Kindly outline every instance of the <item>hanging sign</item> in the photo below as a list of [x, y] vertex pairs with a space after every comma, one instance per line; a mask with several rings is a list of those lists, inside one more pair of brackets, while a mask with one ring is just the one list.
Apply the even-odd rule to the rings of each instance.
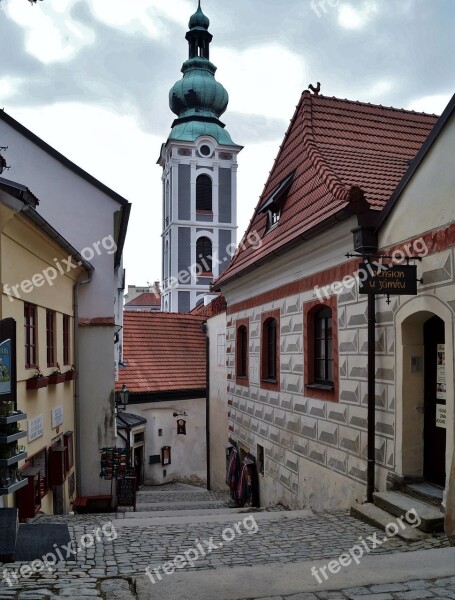
[[417, 295], [417, 267], [414, 265], [387, 265], [379, 263], [361, 263], [359, 271], [359, 293], [366, 294]]
[[181, 434], [186, 435], [186, 421], [182, 419], [179, 419], [177, 422], [177, 434]]

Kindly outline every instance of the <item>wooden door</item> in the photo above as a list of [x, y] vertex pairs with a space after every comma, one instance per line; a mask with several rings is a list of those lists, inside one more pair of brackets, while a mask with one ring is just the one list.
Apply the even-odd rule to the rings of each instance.
[[445, 487], [445, 461], [446, 443], [445, 414], [446, 396], [445, 367], [444, 322], [439, 317], [435, 316], [424, 323], [424, 341], [425, 381], [424, 385], [425, 403], [424, 436], [424, 477], [426, 481]]

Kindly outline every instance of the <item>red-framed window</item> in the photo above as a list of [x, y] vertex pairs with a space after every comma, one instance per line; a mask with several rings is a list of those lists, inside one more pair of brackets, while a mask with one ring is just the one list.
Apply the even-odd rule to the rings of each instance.
[[249, 323], [248, 319], [242, 319], [236, 321], [236, 344], [235, 349], [236, 371], [236, 382], [241, 385], [248, 386], [249, 370], [249, 354], [248, 350], [249, 338]]
[[334, 296], [322, 303], [318, 300], [307, 302], [304, 306], [304, 368], [305, 396], [330, 401], [339, 401], [339, 378], [338, 371], [339, 367], [338, 350], [337, 311], [336, 297]]
[[25, 340], [25, 368], [33, 368], [37, 366], [37, 308], [35, 305], [28, 303], [24, 303], [24, 318]]
[[280, 380], [280, 371], [279, 367], [280, 355], [279, 349], [280, 327], [280, 310], [275, 310], [262, 314], [261, 319], [261, 387], [266, 389], [279, 390]]
[[47, 309], [46, 312], [46, 334], [47, 356], [47, 366], [52, 367], [56, 365], [55, 333], [55, 312], [51, 310]]
[[67, 315], [63, 315], [63, 364], [68, 365], [71, 363], [70, 354], [70, 317]]

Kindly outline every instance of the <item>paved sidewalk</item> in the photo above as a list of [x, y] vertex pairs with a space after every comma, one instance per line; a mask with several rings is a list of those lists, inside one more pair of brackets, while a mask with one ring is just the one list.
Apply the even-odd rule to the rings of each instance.
[[[278, 506], [276, 511], [254, 512], [223, 507], [225, 493], [217, 494], [182, 484], [143, 490], [139, 493], [138, 511], [107, 514], [52, 516], [39, 516], [39, 522], [68, 523], [71, 537], [78, 551], [75, 559], [58, 562], [50, 571], [33, 573], [28, 577], [23, 577], [11, 588], [5, 581], [4, 568], [11, 572], [20, 568], [24, 563], [0, 564], [0, 600], [36, 600], [55, 596], [113, 598], [116, 587], [122, 600], [134, 598], [134, 582], [138, 585], [139, 598], [196, 600], [243, 600], [247, 598], [265, 598], [273, 592], [277, 598], [302, 592], [320, 594], [323, 587], [304, 589], [300, 585], [304, 569], [318, 561], [326, 563], [368, 537], [384, 538], [384, 533], [351, 517], [347, 511], [333, 511], [316, 514], [309, 510], [288, 511]], [[394, 560], [404, 556], [410, 562], [422, 549], [435, 552], [448, 545], [445, 535], [440, 534], [410, 543], [394, 537], [372, 549], [365, 562], [373, 558]], [[200, 543], [211, 542], [210, 551], [198, 557], [193, 566], [187, 564], [170, 576], [165, 577], [165, 586], [152, 585], [145, 575], [147, 569], [162, 568], [164, 564]], [[256, 578], [260, 585], [268, 581], [266, 586], [257, 588], [249, 595], [221, 596], [217, 589], [219, 582], [225, 582], [229, 593], [237, 588], [242, 576], [247, 580]], [[383, 575], [383, 580], [366, 579], [356, 583], [356, 587], [386, 582], [389, 569]], [[81, 544], [81, 540], [94, 538], [97, 530], [99, 536], [92, 545]], [[353, 587], [350, 581], [345, 586], [337, 575], [338, 589]], [[434, 578], [455, 574], [432, 572], [427, 577]], [[207, 596], [199, 596], [205, 582], [208, 586]], [[269, 582], [269, 576], [282, 586], [276, 589]], [[99, 533], [106, 526], [115, 536]], [[296, 576], [298, 587], [286, 587]], [[150, 510], [151, 505], [161, 509], [165, 504], [169, 510]], [[314, 585], [315, 581], [308, 572], [305, 577]], [[207, 504], [215, 503], [216, 509], [207, 510]], [[103, 585], [111, 586], [109, 593], [103, 591]], [[407, 591], [423, 593], [427, 588]], [[376, 594], [375, 590], [365, 587], [366, 592]], [[198, 509], [182, 509], [190, 504]], [[348, 597], [337, 591], [339, 599]], [[414, 580], [422, 576], [416, 571]], [[169, 596], [163, 595], [163, 590], [169, 591]], [[380, 596], [375, 600], [389, 600]]]

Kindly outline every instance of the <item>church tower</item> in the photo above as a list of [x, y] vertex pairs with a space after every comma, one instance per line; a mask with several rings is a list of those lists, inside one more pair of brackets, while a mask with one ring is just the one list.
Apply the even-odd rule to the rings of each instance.
[[234, 143], [220, 120], [228, 105], [228, 95], [224, 87], [215, 80], [216, 66], [209, 61], [209, 53], [212, 36], [208, 31], [209, 20], [202, 11], [199, 0], [198, 10], [189, 20], [189, 30], [186, 35], [189, 47], [189, 57], [182, 67], [183, 77], [169, 91], [169, 106], [176, 115], [168, 141], [163, 145], [158, 163], [163, 167], [163, 222], [162, 245], [163, 252], [162, 277], [162, 311], [187, 313], [204, 300], [204, 295], [209, 293], [211, 283], [225, 270], [235, 250], [237, 221], [236, 199], [237, 177], [237, 155], [243, 148]]

